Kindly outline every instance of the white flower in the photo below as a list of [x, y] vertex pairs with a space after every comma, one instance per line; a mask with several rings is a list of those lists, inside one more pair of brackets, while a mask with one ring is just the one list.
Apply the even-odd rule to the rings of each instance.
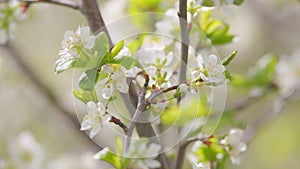
[[62, 48], [67, 48], [80, 47], [84, 47], [88, 49], [89, 49], [93, 48], [95, 41], [95, 37], [90, 34], [90, 28], [87, 26], [78, 26], [77, 30], [75, 32], [73, 31], [67, 31], [65, 32], [63, 41], [61, 42], [62, 46]]
[[36, 141], [32, 134], [28, 132], [23, 132], [18, 136], [16, 140], [11, 141], [8, 149], [10, 158], [17, 167], [17, 168], [22, 169], [38, 169], [43, 168], [42, 166], [44, 159], [45, 156], [44, 151], [42, 148]]
[[218, 59], [216, 55], [211, 55], [208, 57], [202, 57], [200, 54], [197, 58], [199, 68], [198, 68], [193, 71], [192, 72], [192, 78], [195, 79], [200, 77], [202, 80], [213, 84], [214, 85], [220, 85], [224, 83], [225, 79], [224, 71], [226, 70], [225, 66], [218, 62]]
[[134, 146], [138, 145], [138, 147], [134, 147], [136, 151], [132, 152], [134, 157], [137, 157], [137, 159], [132, 160], [132, 162], [133, 163], [129, 164], [135, 168], [143, 169], [158, 168], [161, 166], [160, 162], [154, 159], [159, 155], [159, 152], [162, 146], [152, 143], [147, 147], [147, 143], [146, 142], [142, 142], [144, 143], [134, 145], [136, 144], [133, 143], [132, 145]]
[[64, 35], [64, 38], [61, 43], [64, 52], [60, 52], [59, 55], [62, 56], [67, 53], [71, 54], [74, 57], [78, 57], [78, 50], [84, 48], [88, 49], [92, 49], [94, 47], [95, 41], [95, 36], [91, 35], [90, 30], [91, 29], [87, 26], [78, 26], [77, 30], [75, 32], [73, 31], [66, 31]]
[[81, 124], [81, 129], [82, 131], [86, 130], [90, 130], [90, 135], [89, 133], [90, 138], [92, 138], [99, 132], [101, 128], [109, 122], [111, 118], [111, 116], [106, 113], [106, 111], [105, 106], [101, 103], [100, 102], [97, 104], [91, 101], [87, 103], [87, 114], [84, 118], [83, 122]]
[[19, 0], [11, 0], [7, 2], [1, 2], [0, 5], [0, 44], [5, 44], [8, 40], [9, 38], [13, 38], [13, 34], [15, 29], [15, 23], [17, 20], [21, 20], [25, 18], [26, 17], [26, 13], [25, 13], [21, 3]]
[[193, 169], [210, 169], [210, 167], [205, 163], [200, 163], [202, 162], [198, 163], [197, 163], [193, 165]]
[[138, 52], [134, 55], [135, 58], [140, 61], [140, 62], [145, 69], [146, 73], [150, 76], [150, 79], [149, 86], [155, 85], [158, 87], [163, 87], [163, 86], [167, 87], [169, 84], [170, 79], [173, 74], [174, 64], [172, 64], [174, 60], [174, 56], [172, 52], [167, 53], [166, 55], [165, 52], [161, 50], [146, 49]]
[[283, 59], [277, 64], [276, 71], [276, 77], [275, 82], [279, 89], [281, 96], [286, 97], [290, 96], [295, 90], [299, 86], [300, 78], [299, 79], [300, 75], [300, 50], [298, 49], [288, 58]]
[[241, 141], [241, 139], [243, 135], [243, 130], [235, 128], [236, 129], [232, 129], [228, 135], [222, 140], [221, 139], [221, 144], [226, 145], [225, 150], [229, 153], [231, 161], [234, 164], [239, 164], [240, 162], [240, 154], [245, 151], [246, 151], [247, 147], [245, 143]]
[[123, 93], [127, 93], [129, 89], [129, 87], [126, 81], [126, 77], [129, 77], [134, 78], [138, 73], [142, 71], [143, 70], [135, 66], [128, 70], [124, 67], [121, 65], [117, 65], [117, 67], [113, 67], [112, 65], [107, 64], [102, 66], [102, 70], [109, 75], [108, 76], [108, 77], [103, 79], [97, 83], [97, 88], [96, 86], [97, 92], [97, 93], [101, 93], [102, 98], [107, 99], [109, 99], [113, 94], [116, 88], [119, 92]]
[[120, 92], [125, 93], [127, 93], [129, 89], [128, 85], [126, 82], [126, 75], [125, 71], [126, 69], [122, 66], [120, 66], [117, 68], [116, 69], [110, 65], [105, 65], [101, 68], [104, 72], [109, 74], [109, 76], [108, 77], [101, 80], [98, 84], [97, 90], [98, 92], [96, 93], [101, 93], [101, 94], [104, 99], [108, 99], [112, 96], [115, 89], [116, 87]]

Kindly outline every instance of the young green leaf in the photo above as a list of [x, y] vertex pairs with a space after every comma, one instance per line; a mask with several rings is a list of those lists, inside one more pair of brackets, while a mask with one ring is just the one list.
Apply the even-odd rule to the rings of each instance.
[[97, 68], [93, 68], [95, 69], [91, 69], [84, 72], [83, 73], [80, 78], [79, 81], [79, 87], [83, 90], [87, 91], [91, 91], [95, 88], [94, 87], [99, 75], [98, 72]]
[[230, 65], [228, 64], [237, 56], [238, 52], [236, 49], [232, 54], [231, 52], [231, 55], [226, 58], [222, 63], [224, 66]]
[[273, 81], [275, 75], [276, 67], [276, 66], [278, 62], [278, 58], [274, 55], [268, 54], [261, 58], [254, 67], [251, 67], [248, 71], [248, 72], [247, 76], [235, 76], [233, 79], [232, 84], [233, 86], [242, 87], [260, 87], [264, 88], [270, 85]]
[[244, 1], [245, 0], [234, 0], [233, 4], [238, 5], [242, 5]]
[[120, 157], [116, 154], [110, 151], [109, 148], [105, 148], [103, 149], [99, 152], [96, 155], [97, 158], [99, 158], [99, 160], [102, 160], [112, 165], [117, 169], [125, 169], [122, 166], [121, 161], [121, 157]]
[[95, 40], [95, 45], [93, 49], [96, 53], [97, 61], [98, 64], [95, 65], [99, 67], [101, 66], [105, 63], [108, 58], [107, 55], [108, 57], [107, 53], [109, 53], [109, 41], [107, 35], [104, 33], [102, 32], [98, 34]]
[[77, 90], [73, 90], [73, 95], [78, 99], [84, 103], [86, 104], [87, 102], [92, 101], [96, 103], [98, 102], [97, 96], [95, 91], [91, 91]]
[[229, 31], [229, 25], [224, 22], [220, 20], [214, 19], [211, 16], [211, 11], [202, 11], [199, 16], [199, 25], [201, 29], [203, 38], [200, 39], [209, 39], [213, 45], [221, 45], [226, 44], [232, 42], [235, 36], [230, 34]]
[[142, 66], [140, 62], [139, 62], [135, 59], [131, 57], [123, 56], [122, 58], [118, 59], [114, 59], [110, 60], [110, 63], [115, 64], [119, 64], [123, 66], [127, 69], [130, 69], [135, 66], [141, 68], [142, 68]]
[[115, 45], [111, 51], [111, 56], [112, 58], [116, 56], [120, 51], [123, 47], [124, 45], [124, 40], [121, 40], [120, 42]]

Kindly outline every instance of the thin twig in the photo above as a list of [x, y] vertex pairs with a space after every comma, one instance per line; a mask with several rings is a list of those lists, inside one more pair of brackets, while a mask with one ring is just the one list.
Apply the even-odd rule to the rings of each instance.
[[35, 3], [41, 3], [39, 2], [49, 3], [53, 4], [67, 7], [78, 10], [79, 9], [81, 9], [81, 5], [80, 3], [68, 0], [22, 0], [22, 2], [24, 2], [28, 4], [29, 5]]
[[180, 85], [176, 85], [172, 86], [163, 90], [153, 92], [149, 98], [147, 100], [148, 103], [153, 103], [154, 100], [159, 96], [165, 93], [169, 92], [173, 90], [176, 90], [179, 86]]
[[182, 82], [186, 80], [187, 65], [188, 59], [189, 41], [189, 35], [187, 19], [187, 0], [179, 0], [179, 11], [178, 13], [180, 25], [181, 41], [181, 59], [179, 75], [179, 82]]
[[140, 114], [144, 111], [147, 106], [147, 103], [145, 101], [145, 96], [149, 81], [149, 77], [146, 73], [144, 76], [145, 78], [145, 82], [143, 87], [140, 92], [138, 96], [138, 104], [135, 112], [132, 119], [128, 130], [127, 135], [125, 146], [125, 153], [127, 152], [131, 142], [131, 139], [133, 131], [135, 124], [136, 121], [138, 121], [139, 117]]
[[42, 95], [48, 100], [53, 107], [55, 107], [62, 116], [66, 117], [66, 119], [70, 121], [73, 127], [76, 128], [76, 132], [84, 138], [86, 139], [87, 143], [88, 143], [99, 150], [99, 146], [87, 137], [84, 133], [79, 131], [78, 128], [80, 128], [80, 124], [77, 118], [73, 115], [71, 115], [75, 113], [69, 111], [66, 109], [64, 107], [61, 103], [52, 92], [36, 75], [30, 68], [22, 59], [22, 56], [15, 47], [9, 43], [4, 46], [9, 53], [11, 57], [10, 58], [16, 63], [18, 67], [33, 83], [39, 90]]
[[117, 125], [122, 128], [125, 134], [128, 132], [128, 127], [119, 119], [114, 116], [111, 116], [111, 118], [110, 122], [111, 122]]

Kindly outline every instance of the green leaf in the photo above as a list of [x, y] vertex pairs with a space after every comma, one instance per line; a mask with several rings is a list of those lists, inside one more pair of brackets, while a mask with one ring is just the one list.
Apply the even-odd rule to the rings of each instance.
[[231, 82], [234, 78], [231, 74], [229, 70], [225, 70], [224, 75], [225, 73], [225, 78], [230, 80]]
[[166, 125], [173, 125], [182, 126], [188, 122], [202, 116], [206, 116], [208, 113], [208, 108], [206, 107], [206, 103], [207, 102], [203, 101], [207, 99], [202, 99], [202, 100], [198, 98], [190, 98], [192, 99], [184, 100], [185, 101], [181, 104], [185, 106], [179, 106], [171, 107], [167, 109], [162, 113], [161, 118], [161, 122]]
[[77, 90], [73, 90], [73, 95], [78, 99], [84, 103], [86, 104], [87, 102], [92, 101], [96, 103], [98, 102], [97, 96], [95, 91], [91, 91]]
[[229, 158], [229, 157], [226, 153], [222, 159], [217, 161], [216, 165], [216, 169], [226, 169], [227, 167], [228, 162]]
[[234, 4], [237, 5], [242, 5], [244, 1], [245, 0], [234, 0]]
[[238, 52], [237, 50], [236, 50], [221, 63], [225, 66], [229, 65], [230, 62], [237, 56]]
[[[214, 0], [203, 0], [202, 4], [200, 5], [208, 7], [212, 7], [216, 5]], [[244, 0], [234, 0], [233, 3], [235, 5], [239, 5], [243, 4]]]
[[56, 61], [55, 66], [55, 70], [54, 70], [56, 74], [58, 74], [67, 70], [71, 68], [75, 67], [75, 66], [77, 59], [78, 58], [72, 57], [62, 57]]
[[124, 40], [121, 41], [115, 45], [111, 51], [111, 56], [112, 58], [116, 56], [120, 51], [123, 47], [124, 45]]
[[102, 32], [98, 34], [95, 40], [95, 45], [93, 49], [96, 53], [97, 59], [96, 65], [95, 66], [101, 67], [107, 60], [108, 59], [109, 47], [109, 40], [106, 34]]
[[80, 78], [79, 81], [79, 87], [83, 90], [88, 91], [92, 91], [94, 88], [95, 84], [98, 79], [99, 76], [97, 68], [93, 68], [95, 69], [91, 69], [84, 72], [83, 73]]
[[119, 64], [123, 66], [127, 69], [130, 69], [135, 66], [141, 68], [142, 68], [141, 62], [140, 64], [136, 59], [135, 59], [131, 57], [123, 56], [122, 58], [115, 60], [117, 59], [114, 59], [110, 60], [110, 63], [115, 64]]
[[215, 5], [214, 0], [203, 0], [202, 5], [203, 6], [209, 7], [213, 7]]
[[270, 54], [267, 54], [259, 60], [255, 66], [250, 68], [248, 72], [247, 76], [243, 76], [239, 75], [234, 77], [232, 83], [233, 86], [242, 87], [260, 87], [264, 88], [268, 86], [273, 83], [273, 80], [275, 76], [276, 66], [278, 62], [278, 58], [274, 55]]
[[219, 145], [218, 144], [218, 139], [216, 138], [209, 138], [210, 145], [209, 146], [205, 144], [199, 145], [201, 146], [197, 149], [199, 150], [194, 151], [194, 154], [199, 158], [199, 162], [216, 161], [220, 160], [217, 157], [218, 154], [222, 154], [224, 155], [225, 153], [224, 148]]
[[229, 33], [229, 25], [224, 22], [220, 20], [214, 19], [211, 16], [211, 11], [202, 11], [199, 16], [200, 22], [199, 20], [199, 25], [201, 29], [203, 38], [200, 39], [209, 39], [213, 45], [221, 45], [226, 44], [232, 42], [235, 36], [230, 34]]
[[115, 153], [111, 152], [108, 148], [106, 148], [102, 149], [97, 155], [99, 156], [99, 159], [104, 161], [108, 163], [113, 165], [116, 169], [123, 169], [121, 163], [121, 157], [117, 156]]

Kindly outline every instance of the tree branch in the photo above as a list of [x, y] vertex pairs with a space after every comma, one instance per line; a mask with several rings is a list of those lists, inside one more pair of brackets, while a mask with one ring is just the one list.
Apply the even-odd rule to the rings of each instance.
[[29, 5], [34, 4], [32, 3], [37, 3], [42, 2], [54, 4], [67, 7], [78, 10], [81, 9], [81, 5], [80, 3], [68, 0], [22, 0], [22, 2], [24, 2], [28, 4]]
[[[94, 33], [98, 33], [96, 32], [102, 31], [106, 32], [108, 37], [109, 37], [111, 49], [112, 48], [113, 44], [108, 31], [102, 17], [98, 7], [98, 4], [96, 0], [81, 0], [82, 6], [82, 11], [83, 13], [86, 17], [93, 32]], [[136, 128], [138, 133], [140, 137], [151, 137], [155, 136], [155, 132], [151, 124], [145, 123], [136, 123]], [[161, 162], [162, 166], [163, 169], [169, 169], [168, 161], [166, 156], [162, 153], [159, 157], [159, 161]], [[131, 91], [129, 92], [133, 92], [136, 91], [131, 88], [135, 86], [131, 84], [130, 87], [129, 85]], [[131, 107], [130, 106], [126, 104], [127, 107], [130, 112]], [[125, 103], [128, 100], [124, 100], [124, 95], [121, 95]], [[138, 100], [138, 98], [133, 98], [134, 96], [131, 98], [134, 100]], [[156, 143], [158, 143], [158, 140], [155, 140]]]
[[179, 0], [179, 11], [178, 13], [180, 25], [181, 41], [181, 59], [179, 75], [179, 82], [182, 82], [186, 80], [187, 65], [188, 59], [189, 41], [189, 35], [187, 19], [187, 0]]
[[98, 6], [98, 4], [96, 0], [81, 0], [82, 6], [82, 12], [86, 17], [93, 33], [104, 32], [106, 33], [109, 39], [110, 47], [111, 48], [114, 46], [108, 31], [99, 9]]
[[137, 107], [132, 119], [128, 130], [127, 135], [125, 146], [125, 151], [126, 153], [130, 145], [131, 141], [131, 139], [133, 131], [135, 124], [135, 122], [139, 120], [139, 115], [146, 109], [147, 105], [147, 103], [145, 101], [145, 96], [149, 81], [149, 76], [146, 74], [144, 74], [145, 79], [145, 83], [139, 94], [138, 98], [138, 102]]
[[73, 113], [64, 108], [64, 107], [51, 91], [50, 91], [48, 87], [41, 82], [41, 81], [34, 73], [26, 64], [22, 59], [22, 57], [20, 53], [19, 53], [17, 49], [9, 43], [8, 43], [4, 46], [9, 53], [11, 57], [10, 58], [16, 63], [18, 67], [33, 83], [43, 95], [50, 103], [50, 104], [54, 107], [60, 112], [62, 116], [66, 117], [71, 123], [72, 127], [76, 128], [76, 132], [85, 139], [88, 143], [94, 147], [97, 147], [98, 150], [99, 148], [100, 147], [87, 137], [86, 137], [85, 133], [80, 132], [77, 128], [80, 128], [80, 124], [77, 118], [71, 114], [73, 114]]

